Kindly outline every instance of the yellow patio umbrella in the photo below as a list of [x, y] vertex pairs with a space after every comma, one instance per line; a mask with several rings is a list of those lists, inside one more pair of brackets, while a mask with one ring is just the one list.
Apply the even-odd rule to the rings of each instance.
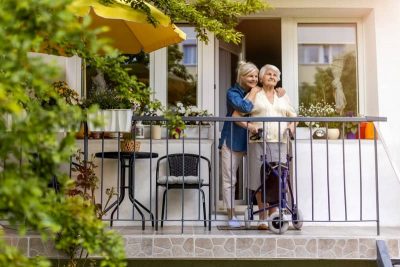
[[147, 21], [147, 16], [144, 12], [132, 8], [127, 4], [119, 0], [116, 0], [114, 3], [107, 5], [100, 3], [99, 0], [75, 0], [67, 7], [70, 11], [80, 17], [91, 16], [91, 21], [90, 28], [108, 27], [108, 31], [100, 35], [113, 40], [112, 46], [124, 53], [131, 54], [135, 54], [141, 51], [150, 52], [172, 44], [178, 43], [186, 39], [186, 34], [173, 24], [169, 17], [153, 6], [147, 3], [146, 4], [150, 9], [151, 14], [158, 20], [159, 24], [155, 27]]

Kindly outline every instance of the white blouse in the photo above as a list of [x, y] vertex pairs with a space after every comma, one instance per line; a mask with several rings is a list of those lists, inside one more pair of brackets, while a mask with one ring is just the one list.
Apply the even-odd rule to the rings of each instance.
[[[296, 117], [297, 115], [294, 109], [290, 103], [289, 97], [285, 94], [282, 98], [277, 96], [276, 92], [274, 92], [274, 99], [273, 104], [269, 101], [266, 94], [264, 90], [262, 90], [256, 94], [255, 99], [253, 103], [254, 106], [252, 111], [250, 114], [251, 117]], [[279, 122], [264, 122], [264, 130], [263, 132], [264, 140], [268, 142], [279, 142], [279, 138], [278, 134], [279, 128]], [[281, 142], [286, 142], [286, 136], [284, 136], [285, 131], [288, 125], [286, 122], [282, 122], [280, 128], [281, 138]], [[263, 122], [254, 122], [258, 127], [263, 128]]]

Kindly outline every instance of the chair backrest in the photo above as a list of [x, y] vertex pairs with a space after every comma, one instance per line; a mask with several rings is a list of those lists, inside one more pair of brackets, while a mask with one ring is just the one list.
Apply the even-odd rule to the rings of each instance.
[[199, 174], [199, 157], [198, 155], [190, 154], [170, 154], [172, 155], [168, 155], [168, 157], [169, 175], [176, 176], [198, 176]]

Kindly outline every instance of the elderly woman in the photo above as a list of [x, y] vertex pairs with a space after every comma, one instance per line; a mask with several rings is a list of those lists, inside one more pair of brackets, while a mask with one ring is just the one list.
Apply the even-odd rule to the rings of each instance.
[[[258, 129], [263, 129], [263, 137], [258, 140], [250, 140], [248, 156], [249, 160], [249, 189], [256, 190], [261, 186], [260, 171], [265, 156], [269, 163], [286, 163], [286, 138], [284, 135], [288, 127], [293, 131], [294, 123], [281, 123], [279, 133], [279, 122], [254, 122], [252, 123], [240, 122], [239, 125], [248, 129], [251, 133], [250, 135], [258, 133]], [[280, 70], [275, 66], [267, 64], [260, 69], [259, 76], [260, 81], [262, 84], [262, 89], [257, 94], [253, 102], [253, 108], [249, 115], [252, 117], [296, 117], [295, 109], [291, 106], [288, 96], [278, 97], [275, 87], [280, 79]], [[258, 226], [259, 229], [267, 229], [267, 225], [264, 221], [267, 216], [267, 212], [260, 212], [259, 215], [260, 222]], [[259, 208], [264, 209], [264, 202], [262, 199], [262, 192], [257, 192], [256, 196]], [[240, 112], [234, 112], [232, 116], [240, 116]], [[267, 203], [268, 206], [275, 203]], [[274, 211], [270, 210], [271, 214]]]

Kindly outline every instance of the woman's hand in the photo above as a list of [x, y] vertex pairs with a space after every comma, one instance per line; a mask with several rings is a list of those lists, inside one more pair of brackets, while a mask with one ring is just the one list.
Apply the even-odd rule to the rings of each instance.
[[247, 99], [253, 103], [254, 103], [255, 98], [257, 94], [258, 93], [263, 89], [257, 86], [256, 86], [251, 89], [246, 97]]
[[285, 89], [281, 87], [279, 87], [275, 88], [275, 89], [277, 93], [278, 97], [281, 97], [285, 95], [286, 94], [286, 90]]
[[250, 90], [255, 93], [255, 94], [261, 91], [263, 89], [261, 87], [257, 86], [254, 87]]
[[292, 123], [289, 123], [288, 128], [293, 135], [294, 133], [294, 126], [295, 126], [294, 122], [290, 122]]
[[247, 128], [251, 134], [257, 134], [258, 132], [259, 127], [258, 127], [255, 125], [251, 123], [249, 123], [247, 127]]

